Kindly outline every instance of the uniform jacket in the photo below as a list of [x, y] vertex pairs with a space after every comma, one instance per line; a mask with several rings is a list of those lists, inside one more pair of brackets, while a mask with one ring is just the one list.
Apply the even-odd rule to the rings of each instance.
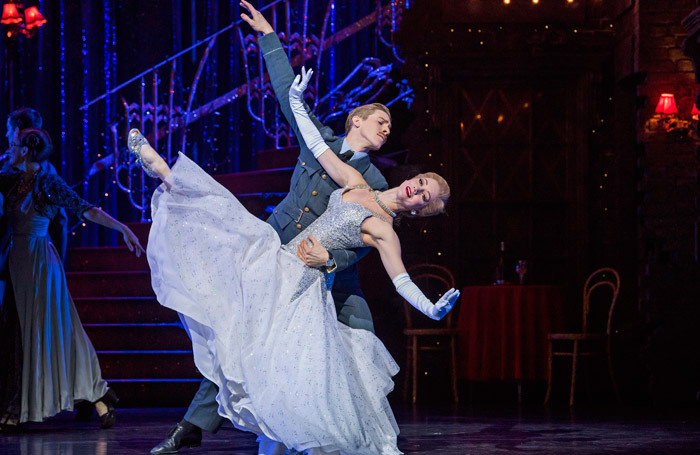
[[[300, 153], [292, 176], [289, 193], [274, 210], [269, 221], [278, 231], [283, 244], [288, 242], [298, 234], [326, 210], [330, 194], [339, 187], [326, 173], [303, 141], [289, 104], [289, 91], [295, 75], [279, 40], [274, 32], [258, 38], [260, 50], [264, 57], [272, 85], [282, 111], [300, 143]], [[346, 162], [360, 172], [371, 187], [378, 190], [386, 190], [388, 185], [385, 179], [367, 156]], [[335, 135], [331, 128], [321, 124], [307, 106], [311, 120], [315, 123], [329, 147], [335, 153], [339, 155], [344, 139]], [[338, 272], [354, 264], [367, 251], [359, 252], [352, 250], [331, 250], [338, 267]], [[335, 288], [346, 278], [337, 273]], [[353, 273], [356, 282], [356, 269], [351, 267]]]

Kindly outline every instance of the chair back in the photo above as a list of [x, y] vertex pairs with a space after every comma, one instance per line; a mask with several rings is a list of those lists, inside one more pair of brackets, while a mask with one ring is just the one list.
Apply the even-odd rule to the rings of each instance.
[[595, 290], [599, 290], [604, 287], [609, 287], [611, 292], [610, 303], [607, 312], [607, 320], [605, 332], [607, 335], [611, 335], [611, 328], [613, 312], [618, 296], [620, 284], [620, 280], [618, 272], [612, 268], [600, 268], [592, 273], [585, 282], [583, 289], [583, 310], [582, 329], [583, 333], [589, 333], [589, 317], [591, 309], [591, 296]]
[[[434, 264], [424, 263], [409, 267], [407, 271], [412, 280], [426, 296], [434, 303], [448, 290], [455, 287], [455, 282], [454, 277], [448, 269], [440, 265]], [[406, 324], [406, 328], [414, 328], [413, 315], [417, 314], [418, 310], [414, 309], [409, 303], [404, 300], [404, 308]], [[443, 320], [446, 327], [452, 327], [452, 317], [454, 312], [454, 308]], [[424, 320], [428, 320], [427, 316], [420, 315]], [[430, 320], [432, 326], [436, 325], [434, 320]], [[422, 323], [417, 325], [426, 326]]]

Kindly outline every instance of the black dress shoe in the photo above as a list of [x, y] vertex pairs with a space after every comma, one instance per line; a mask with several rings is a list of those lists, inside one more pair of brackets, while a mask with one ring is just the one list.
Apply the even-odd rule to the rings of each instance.
[[17, 433], [21, 431], [22, 425], [18, 422], [19, 417], [8, 413], [0, 417], [0, 432], [7, 433]]
[[177, 453], [180, 448], [185, 447], [199, 447], [201, 444], [202, 436], [202, 432], [200, 428], [187, 422], [183, 423], [178, 423], [170, 432], [167, 438], [158, 445], [151, 449], [150, 454], [153, 455], [170, 454]]
[[112, 427], [116, 421], [115, 407], [119, 400], [115, 393], [113, 389], [108, 388], [107, 393], [97, 401], [104, 403], [108, 410], [106, 413], [99, 416], [101, 421], [101, 429], [107, 429]]

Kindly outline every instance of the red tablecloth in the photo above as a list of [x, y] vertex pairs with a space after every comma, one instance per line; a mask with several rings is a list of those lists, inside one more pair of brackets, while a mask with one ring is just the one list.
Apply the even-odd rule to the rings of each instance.
[[489, 285], [465, 287], [461, 294], [458, 322], [458, 377], [471, 380], [504, 380], [547, 379], [547, 333], [554, 331], [560, 331], [564, 328], [565, 297], [563, 287], [554, 286]]

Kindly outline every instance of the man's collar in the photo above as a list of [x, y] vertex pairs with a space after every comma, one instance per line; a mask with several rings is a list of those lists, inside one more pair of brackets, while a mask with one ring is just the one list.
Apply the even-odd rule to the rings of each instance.
[[341, 147], [340, 153], [344, 153], [350, 150], [351, 150], [350, 146], [348, 143], [346, 138], [343, 138], [343, 141]]
[[349, 144], [348, 143], [346, 138], [344, 138], [343, 141], [340, 152], [341, 154], [346, 152], [351, 151], [353, 152], [353, 156], [349, 159], [351, 160], [355, 160], [360, 159], [367, 155], [367, 153], [365, 152], [352, 151]]

